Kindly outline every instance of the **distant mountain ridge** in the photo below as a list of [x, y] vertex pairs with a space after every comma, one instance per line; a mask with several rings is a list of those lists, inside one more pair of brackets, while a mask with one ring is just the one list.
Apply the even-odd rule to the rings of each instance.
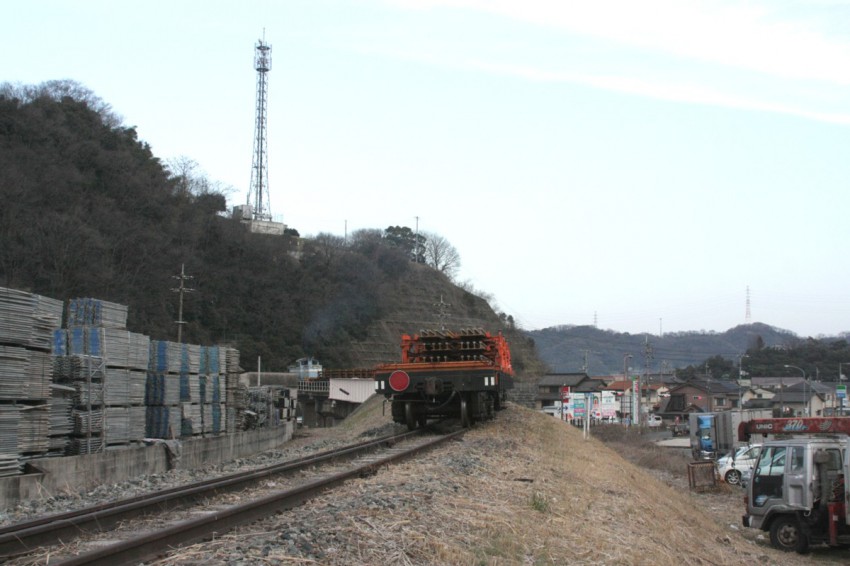
[[730, 360], [735, 360], [749, 348], [759, 345], [766, 347], [789, 347], [803, 340], [792, 332], [760, 323], [754, 323], [737, 326], [721, 333], [709, 332], [679, 332], [659, 335], [619, 333], [590, 326], [560, 326], [525, 332], [534, 341], [539, 355], [553, 372], [571, 372], [584, 370], [590, 375], [622, 375], [624, 366], [624, 356], [629, 354], [633, 357], [626, 362], [629, 367], [644, 369], [646, 362], [645, 350], [650, 347], [649, 371], [653, 373], [700, 364], [707, 359], [718, 355]]

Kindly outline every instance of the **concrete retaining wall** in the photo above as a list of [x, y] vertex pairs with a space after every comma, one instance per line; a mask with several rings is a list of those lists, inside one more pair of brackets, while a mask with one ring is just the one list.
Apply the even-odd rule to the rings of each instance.
[[0, 510], [24, 501], [43, 499], [62, 494], [83, 494], [97, 486], [121, 482], [136, 477], [164, 472], [170, 469], [193, 469], [224, 462], [280, 447], [292, 438], [293, 422], [287, 422], [278, 427], [228, 434], [215, 437], [170, 441], [142, 447], [112, 450], [96, 454], [55, 458], [45, 458], [28, 461], [27, 474], [0, 478]]

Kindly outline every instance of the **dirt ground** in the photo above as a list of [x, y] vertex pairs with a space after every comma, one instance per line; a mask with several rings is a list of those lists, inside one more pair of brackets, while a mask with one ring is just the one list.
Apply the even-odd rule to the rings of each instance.
[[[743, 504], [741, 489], [723, 485], [712, 492], [692, 493], [684, 476], [633, 463], [596, 438], [584, 439], [581, 431], [539, 412], [511, 405], [492, 422], [479, 424], [453, 446], [436, 449], [423, 458], [379, 471], [373, 476], [352, 482], [291, 512], [255, 524], [211, 542], [178, 552], [160, 564], [315, 564], [342, 565], [404, 564], [489, 565], [597, 564], [637, 565], [725, 564], [805, 565], [850, 563], [850, 552], [819, 548], [804, 556], [772, 550], [762, 533], [739, 527]], [[298, 443], [328, 435], [351, 438], [387, 425], [388, 419], [373, 402], [334, 430], [303, 431]]]

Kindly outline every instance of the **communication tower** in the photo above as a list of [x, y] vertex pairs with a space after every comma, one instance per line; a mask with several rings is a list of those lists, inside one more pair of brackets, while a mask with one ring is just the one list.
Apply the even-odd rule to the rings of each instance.
[[263, 39], [258, 41], [255, 47], [254, 67], [257, 72], [255, 133], [253, 143], [253, 157], [251, 179], [247, 202], [250, 212], [251, 219], [258, 221], [272, 221], [269, 199], [268, 174], [267, 112], [268, 100], [268, 93], [267, 74], [271, 68], [271, 46]]
[[746, 288], [746, 302], [745, 323], [750, 325], [752, 321], [751, 312], [751, 308], [750, 289], [748, 285]]

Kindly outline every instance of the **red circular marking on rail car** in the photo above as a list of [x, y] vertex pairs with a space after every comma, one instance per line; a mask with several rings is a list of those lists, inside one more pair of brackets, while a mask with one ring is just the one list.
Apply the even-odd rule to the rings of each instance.
[[400, 370], [395, 370], [389, 377], [388, 381], [391, 388], [396, 391], [403, 391], [407, 389], [410, 383], [410, 378], [408, 374], [404, 371]]

